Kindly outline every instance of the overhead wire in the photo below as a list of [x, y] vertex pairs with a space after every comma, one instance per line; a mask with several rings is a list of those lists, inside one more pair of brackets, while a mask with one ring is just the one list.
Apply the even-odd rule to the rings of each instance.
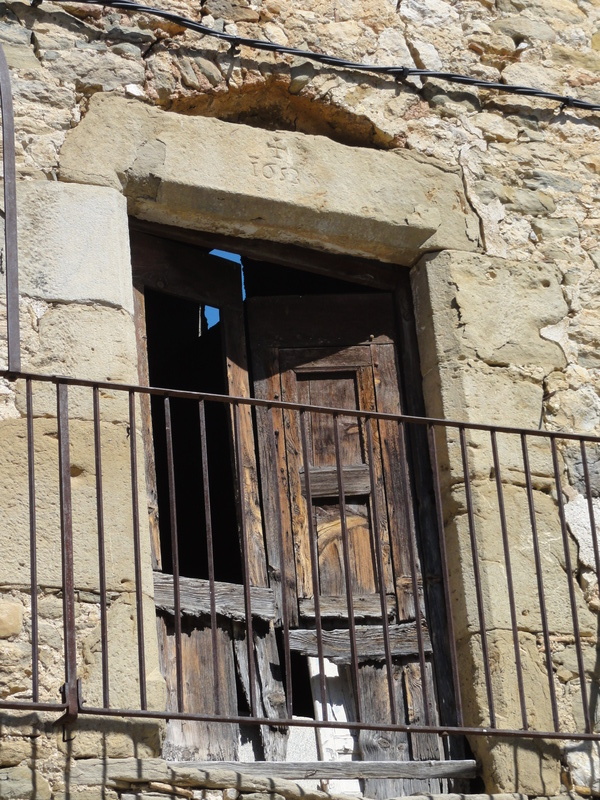
[[[231, 54], [238, 57], [240, 46], [305, 59], [327, 66], [388, 76], [398, 81], [402, 81], [409, 77], [432, 78], [451, 83], [518, 95], [538, 98], [553, 101], [559, 104], [561, 108], [574, 108], [592, 111], [600, 111], [600, 104], [532, 87], [495, 82], [456, 73], [396, 65], [380, 65], [353, 61], [319, 52], [291, 47], [273, 42], [246, 37], [212, 28], [192, 19], [166, 10], [144, 5], [128, 0], [82, 0], [82, 4], [108, 7], [120, 10], [152, 15], [166, 20], [206, 36], [229, 42]], [[31, 0], [36, 4], [40, 0]]]

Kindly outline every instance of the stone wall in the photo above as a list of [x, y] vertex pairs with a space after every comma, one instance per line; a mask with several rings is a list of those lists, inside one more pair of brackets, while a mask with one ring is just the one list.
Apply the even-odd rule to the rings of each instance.
[[[255, 235], [412, 266], [427, 413], [474, 421], [600, 434], [598, 193], [600, 113], [558, 109], [555, 103], [430, 81], [399, 82], [243, 48], [236, 58], [225, 45], [157, 19], [75, 4], [1, 2], [0, 37], [12, 68], [21, 208], [22, 301], [25, 365], [31, 369], [113, 380], [136, 380], [123, 192], [130, 212], [147, 219], [244, 236]], [[205, 0], [200, 4], [175, 0], [167, 6], [223, 30], [373, 63], [401, 63], [548, 89], [599, 102], [600, 7], [595, 0], [307, 0], [295, 5], [273, 0]], [[216, 177], [199, 162], [182, 198], [181, 177], [190, 160], [184, 143], [219, 137], [218, 127], [203, 116], [289, 133], [288, 185], [273, 186], [271, 173], [254, 174], [271, 141], [255, 132], [257, 162], [216, 161], [225, 174]], [[585, 515], [586, 499], [577, 452], [565, 449], [560, 456], [582, 625], [590, 635], [589, 683], [595, 685], [598, 590]], [[552, 795], [562, 790], [559, 755], [553, 747], [516, 749], [509, 742], [473, 741], [483, 762], [487, 790]], [[19, 671], [25, 668], [28, 633], [26, 578], [8, 546], [0, 619], [3, 692], [13, 692]], [[465, 664], [479, 646], [468, 607], [468, 576], [458, 559], [466, 540], [463, 508], [448, 497], [455, 514], [447, 529], [455, 557], [452, 586], [460, 614], [459, 643]], [[22, 460], [6, 466], [8, 484], [23, 467], [23, 390], [0, 386], [1, 434]], [[580, 679], [571, 646], [559, 641], [552, 655], [564, 719], [572, 723]], [[102, 750], [104, 733], [90, 734], [96, 744], [80, 746], [79, 757], [130, 755], [140, 741], [144, 757], [156, 754], [156, 735], [114, 726], [114, 741], [131, 743]], [[572, 782], [599, 794], [597, 752], [578, 746], [567, 758]], [[498, 655], [498, 691], [511, 699], [505, 609], [497, 608], [492, 627]], [[544, 721], [549, 700], [535, 684], [541, 656], [532, 640], [536, 628], [520, 631], [523, 654], [531, 661], [531, 691]], [[538, 456], [537, 500], [555, 522], [556, 509], [547, 457]], [[358, 210], [344, 206], [350, 197], [365, 197], [366, 174], [403, 177], [389, 182], [379, 207], [373, 195]], [[250, 174], [224, 213], [206, 200], [228, 186], [232, 167]], [[252, 226], [250, 216], [230, 217], [259, 198], [276, 225]], [[92, 635], [97, 625], [97, 607], [82, 576], [79, 601]], [[9, 769], [27, 770], [33, 756], [7, 736]], [[348, 152], [335, 143], [354, 146], [342, 183], [337, 186], [325, 166]], [[300, 208], [299, 189], [308, 193], [299, 230], [290, 220], [285, 204], [291, 195]], [[47, 607], [57, 603], [52, 540], [48, 543]], [[494, 549], [483, 480], [477, 489], [478, 515]], [[517, 492], [517, 451], [507, 449], [506, 492]], [[44, 647], [49, 659], [62, 647], [49, 610]], [[38, 430], [53, 426], [53, 397], [40, 400]], [[475, 719], [482, 701], [467, 672], [466, 690]], [[564, 567], [558, 551], [551, 551], [551, 569], [564, 586]], [[115, 587], [115, 612], [131, 603], [130, 591]], [[27, 529], [22, 509], [3, 509], [20, 531]], [[82, 430], [89, 425], [89, 407], [73, 398]], [[420, 179], [435, 174], [433, 197], [420, 192]], [[316, 198], [329, 189], [322, 216], [312, 214]], [[123, 409], [114, 402], [114, 431], [123, 425]], [[441, 442], [450, 463], [456, 442]], [[56, 509], [49, 508], [50, 530], [56, 531]], [[597, 467], [592, 472], [594, 497], [599, 495]], [[310, 183], [296, 190], [294, 175]], [[115, 439], [116, 461], [125, 443]], [[345, 218], [346, 226], [322, 224]], [[556, 588], [554, 605], [565, 604]], [[85, 485], [79, 496], [85, 510]]]

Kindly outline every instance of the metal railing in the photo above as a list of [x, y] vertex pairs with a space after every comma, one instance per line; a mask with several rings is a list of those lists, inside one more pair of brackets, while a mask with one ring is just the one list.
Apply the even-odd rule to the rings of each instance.
[[[0, 564], [0, 589], [19, 596], [25, 607], [24, 626], [14, 640], [29, 649], [28, 667], [20, 661], [13, 678], [5, 676], [0, 707], [62, 710], [68, 718], [88, 714], [270, 725], [553, 738], [596, 738], [598, 590], [600, 555], [595, 514], [599, 494], [600, 437], [520, 429], [23, 374], [8, 373], [15, 411], [0, 424], [1, 523], [11, 543]], [[334, 664], [347, 689], [347, 719], [342, 724], [329, 713], [328, 670]], [[163, 668], [170, 682], [167, 701], [156, 678], [155, 605], [172, 655]], [[249, 485], [243, 434], [245, 413], [252, 416], [251, 434], [262, 454], [256, 464], [261, 485]], [[305, 673], [309, 659], [314, 719], [297, 716], [294, 691]], [[282, 701], [264, 702], [265, 676], [258, 646], [271, 636], [269, 665]], [[411, 447], [427, 451], [432, 481], [417, 487], [411, 475]], [[187, 686], [194, 679], [214, 687], [217, 700], [213, 706], [193, 707]], [[370, 713], [365, 672], [370, 668], [387, 700], [385, 713]], [[187, 643], [194, 628], [205, 630], [202, 663], [185, 661]], [[251, 577], [257, 552], [266, 560], [268, 580], [262, 585]], [[277, 530], [264, 512], [267, 492], [279, 510]], [[162, 543], [150, 521], [157, 490]], [[229, 701], [224, 658], [239, 686]], [[316, 451], [317, 431], [328, 431], [330, 449]], [[412, 677], [410, 699], [397, 686]], [[258, 524], [247, 513], [252, 502], [259, 509]], [[384, 465], [390, 454], [402, 454], [402, 460]], [[143, 420], [152, 411], [151, 437]], [[234, 644], [221, 645], [225, 629]]]

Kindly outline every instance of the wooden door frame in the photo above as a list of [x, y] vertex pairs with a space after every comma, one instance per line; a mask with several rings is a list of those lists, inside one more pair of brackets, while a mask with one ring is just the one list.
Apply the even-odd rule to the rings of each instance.
[[[354, 256], [332, 254], [307, 248], [268, 241], [234, 237], [182, 228], [130, 218], [130, 229], [148, 233], [205, 248], [226, 250], [254, 259], [290, 267], [392, 293], [394, 301], [400, 393], [405, 415], [426, 416], [416, 325], [409, 268]], [[415, 504], [416, 540], [422, 567], [425, 601], [431, 636], [441, 725], [458, 725], [458, 717], [453, 678], [449, 667], [451, 660], [447, 621], [447, 596], [444, 585], [438, 534], [438, 522], [427, 434], [424, 426], [412, 426], [407, 432], [407, 454]], [[448, 742], [449, 756], [459, 759], [464, 757], [464, 743], [462, 737], [451, 737]]]

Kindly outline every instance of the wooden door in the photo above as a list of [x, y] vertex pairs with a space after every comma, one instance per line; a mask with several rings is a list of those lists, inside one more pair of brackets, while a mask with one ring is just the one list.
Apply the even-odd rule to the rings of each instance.
[[[259, 438], [268, 561], [278, 581], [277, 594], [289, 613], [291, 647], [310, 657], [314, 672], [316, 656], [326, 656], [322, 671], [331, 676], [330, 661], [339, 665], [335, 682], [344, 686], [345, 702], [355, 720], [392, 723], [391, 706], [395, 706], [397, 722], [438, 721], [430, 659], [431, 647], [425, 619], [421, 579], [416, 546], [403, 430], [396, 421], [368, 420], [351, 415], [275, 409], [263, 412], [259, 420]], [[397, 413], [401, 411], [392, 296], [386, 294], [256, 298], [248, 301], [250, 342], [255, 390], [257, 397], [332, 408]], [[442, 750], [436, 736], [362, 731], [358, 737], [355, 756], [366, 760], [440, 759]], [[387, 782], [370, 781], [364, 788], [368, 797], [440, 790], [440, 781], [397, 781], [393, 787]], [[314, 619], [317, 603], [325, 630], [320, 642]], [[420, 637], [426, 658], [419, 658], [417, 642]], [[351, 636], [351, 616], [356, 625], [356, 637]], [[385, 648], [384, 623], [390, 640]]]
[[[178, 635], [174, 614], [173, 567], [161, 561], [161, 542], [169, 513], [158, 519], [155, 455], [156, 445], [149, 396], [141, 395], [141, 409], [145, 446], [147, 483], [155, 578], [155, 592], [162, 668], [167, 684], [169, 710], [233, 717], [240, 715], [238, 688], [248, 699], [253, 692], [257, 702], [256, 716], [279, 718], [286, 716], [285, 699], [278, 664], [273, 612], [268, 612], [268, 578], [259, 495], [256, 452], [250, 406], [240, 404], [235, 425], [233, 419], [220, 444], [223, 451], [231, 454], [231, 473], [235, 474], [234, 486], [237, 491], [237, 527], [234, 519], [226, 540], [239, 549], [239, 530], [243, 522], [246, 536], [247, 577], [251, 586], [263, 589], [260, 599], [267, 600], [267, 611], [256, 608], [253, 628], [256, 684], [251, 691], [245, 628], [242, 586], [222, 581], [216, 583], [216, 593], [230, 602], [217, 600], [216, 625], [212, 623], [207, 579], [185, 576], [180, 579], [181, 606], [187, 608], [182, 620], [178, 654]], [[219, 309], [222, 332], [222, 368], [226, 377], [223, 391], [237, 397], [250, 396], [244, 328], [241, 270], [239, 265], [182, 242], [133, 231], [131, 238], [141, 385], [150, 384], [147, 354], [146, 302], [149, 289], [188, 300], [199, 306], [209, 305]], [[170, 720], [162, 753], [170, 760], [236, 760], [239, 755], [239, 730], [237, 725]], [[268, 761], [285, 758], [287, 730], [275, 727], [261, 728], [263, 755]], [[202, 365], [188, 362], [194, 352], [192, 346], [189, 353], [168, 353], [173, 364], [183, 360], [183, 382], [159, 384], [174, 388], [206, 391], [206, 387], [189, 384], [191, 374], [202, 371]], [[193, 407], [190, 416], [190, 442], [199, 441], [192, 426], [199, 423], [198, 407]], [[186, 520], [195, 540], [201, 537], [202, 519]], [[181, 663], [181, 688], [177, 691], [178, 657]], [[195, 491], [200, 495], [206, 476], [202, 476]], [[173, 402], [173, 416], [185, 409]], [[162, 326], [175, 325], [174, 319], [160, 320]]]

